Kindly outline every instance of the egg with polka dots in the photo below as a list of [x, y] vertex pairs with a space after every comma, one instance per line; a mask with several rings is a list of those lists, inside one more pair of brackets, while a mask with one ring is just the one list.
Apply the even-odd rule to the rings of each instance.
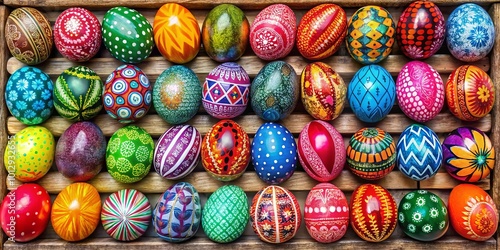
[[139, 63], [148, 57], [151, 53], [154, 45], [153, 38], [153, 30], [149, 21], [140, 13], [134, 9], [132, 9], [125, 7], [115, 7], [107, 11], [103, 19], [102, 30], [103, 41], [105, 46], [115, 58], [125, 63]]
[[268, 184], [279, 184], [285, 181], [291, 177], [296, 169], [297, 161], [297, 147], [292, 133], [285, 127], [279, 124], [271, 122], [268, 122], [261, 125], [257, 131], [251, 146], [251, 161], [259, 178]]

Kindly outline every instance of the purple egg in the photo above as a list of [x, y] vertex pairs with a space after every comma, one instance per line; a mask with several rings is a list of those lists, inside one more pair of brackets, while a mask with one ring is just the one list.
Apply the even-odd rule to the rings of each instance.
[[59, 172], [67, 178], [75, 182], [86, 181], [90, 180], [100, 172], [104, 163], [106, 150], [106, 140], [100, 128], [92, 122], [84, 121], [74, 123], [62, 134], [57, 143], [55, 157], [55, 162]]

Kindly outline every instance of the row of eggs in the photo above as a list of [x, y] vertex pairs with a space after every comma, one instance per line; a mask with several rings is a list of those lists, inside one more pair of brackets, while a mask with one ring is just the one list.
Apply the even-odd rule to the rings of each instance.
[[436, 241], [445, 234], [450, 224], [458, 234], [467, 239], [477, 241], [486, 241], [495, 234], [499, 220], [496, 207], [490, 196], [483, 189], [471, 184], [460, 184], [453, 188], [449, 196], [448, 207], [438, 195], [426, 190], [415, 190], [406, 194], [397, 205], [393, 196], [384, 187], [374, 184], [363, 184], [354, 190], [349, 204], [343, 192], [331, 183], [321, 183], [312, 188], [307, 196], [302, 216], [300, 205], [292, 192], [280, 186], [267, 186], [256, 193], [249, 208], [247, 195], [240, 187], [233, 185], [222, 186], [209, 196], [202, 210], [200, 197], [195, 187], [186, 182], [179, 182], [169, 187], [159, 198], [153, 210], [147, 196], [134, 189], [124, 189], [108, 195], [101, 207], [101, 199], [96, 188], [87, 183], [77, 182], [65, 187], [57, 196], [52, 205], [48, 193], [42, 186], [32, 183], [24, 184], [9, 193], [4, 199], [0, 208], [1, 227], [9, 238], [19, 242], [26, 242], [34, 239], [44, 232], [50, 219], [53, 229], [63, 240], [74, 242], [88, 238], [101, 222], [107, 234], [118, 241], [132, 241], [142, 236], [152, 223], [156, 235], [166, 241], [175, 243], [185, 241], [193, 237], [201, 226], [207, 237], [214, 242], [227, 243], [237, 240], [243, 233], [249, 220], [255, 233], [266, 243], [281, 243], [291, 240], [297, 232], [303, 219], [309, 235], [318, 242], [327, 243], [338, 241], [345, 235], [349, 224], [361, 239], [371, 242], [381, 242], [391, 236], [398, 223], [406, 235], [421, 241]]
[[32, 65], [45, 61], [50, 55], [53, 43], [62, 55], [73, 61], [87, 61], [98, 52], [102, 42], [115, 58], [125, 63], [139, 63], [150, 55], [155, 44], [166, 59], [175, 63], [182, 64], [191, 61], [198, 53], [201, 41], [207, 54], [217, 62], [235, 61], [241, 57], [249, 43], [257, 56], [265, 60], [277, 60], [289, 54], [296, 42], [298, 51], [306, 58], [312, 60], [321, 60], [334, 54], [345, 40], [350, 55], [357, 61], [364, 64], [378, 63], [389, 55], [396, 40], [405, 55], [413, 59], [426, 59], [438, 51], [446, 39], [448, 47], [452, 55], [461, 60], [468, 62], [476, 61], [486, 56], [492, 50], [495, 34], [493, 23], [487, 12], [477, 4], [468, 3], [458, 6], [450, 15], [446, 22], [438, 6], [429, 1], [414, 1], [403, 11], [396, 26], [390, 13], [384, 8], [377, 6], [366, 6], [357, 10], [348, 22], [345, 11], [336, 4], [321, 4], [306, 12], [297, 26], [295, 13], [287, 6], [282, 4], [271, 5], [262, 10], [255, 18], [254, 22], [250, 25], [243, 11], [233, 4], [220, 4], [209, 12], [204, 21], [201, 30], [196, 19], [191, 12], [179, 4], [169, 3], [162, 6], [155, 15], [153, 25], [138, 11], [125, 7], [115, 7], [107, 11], [101, 24], [95, 15], [83, 8], [71, 8], [64, 11], [57, 18], [53, 30], [45, 16], [36, 9], [25, 7], [15, 9], [8, 17], [6, 28], [6, 41], [12, 55], [24, 63]]

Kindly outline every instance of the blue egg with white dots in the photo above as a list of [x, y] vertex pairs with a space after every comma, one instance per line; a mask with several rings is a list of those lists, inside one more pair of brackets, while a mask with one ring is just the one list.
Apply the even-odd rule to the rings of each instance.
[[251, 160], [256, 172], [260, 179], [269, 184], [279, 184], [290, 178], [293, 174], [297, 165], [297, 146], [292, 134], [287, 128], [280, 124], [271, 122], [267, 122], [260, 126], [256, 133], [251, 146]]

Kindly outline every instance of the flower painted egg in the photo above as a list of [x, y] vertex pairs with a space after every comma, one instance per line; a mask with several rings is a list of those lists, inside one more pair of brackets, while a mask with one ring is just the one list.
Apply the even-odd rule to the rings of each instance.
[[77, 7], [74, 7], [64, 10], [57, 18], [54, 25], [54, 42], [58, 51], [66, 58], [72, 61], [79, 62], [87, 61], [96, 55], [99, 51], [101, 44], [102, 37], [101, 30], [101, 25], [98, 18], [93, 13], [86, 9]]
[[246, 71], [239, 64], [232, 62], [226, 62], [213, 69], [204, 80], [202, 93], [203, 97], [202, 102], [204, 109], [212, 116], [219, 119], [230, 119], [240, 115], [245, 111], [248, 103], [250, 88], [250, 79]]
[[325, 120], [332, 120], [338, 117], [342, 112], [345, 107], [347, 87], [341, 76], [328, 65], [322, 62], [315, 62], [307, 65], [303, 70], [301, 76], [301, 100], [307, 112], [316, 119]]
[[388, 190], [377, 184], [362, 184], [354, 190], [351, 198], [350, 209], [350, 224], [356, 234], [365, 241], [372, 242], [380, 242], [385, 240], [391, 236], [397, 225], [397, 220], [398, 208], [395, 199]]
[[259, 178], [268, 184], [279, 184], [285, 181], [291, 177], [296, 169], [297, 153], [297, 147], [292, 133], [285, 127], [283, 125], [271, 122], [268, 122], [261, 125], [257, 131], [251, 145], [251, 161]]
[[408, 193], [401, 200], [398, 207], [398, 221], [399, 227], [403, 230], [405, 234], [414, 239], [422, 241], [433, 241], [438, 239], [445, 234], [449, 226], [448, 211], [444, 202], [434, 193], [424, 190], [416, 190]]
[[188, 62], [195, 58], [200, 48], [200, 28], [198, 22], [191, 12], [186, 8], [176, 3], [166, 3], [158, 10], [154, 18], [153, 27], [154, 40], [157, 48], [160, 52], [167, 60], [177, 64], [183, 64]]
[[121, 241], [132, 241], [142, 236], [146, 232], [151, 220], [151, 206], [146, 196], [140, 192], [134, 189], [123, 189], [109, 195], [104, 202], [101, 214], [101, 221], [106, 233], [115, 239]]
[[193, 171], [198, 164], [200, 159], [201, 145], [202, 139], [200, 133], [195, 127], [185, 124], [187, 125], [176, 125], [169, 128], [159, 139], [155, 147], [153, 163], [155, 171], [164, 178], [172, 180], [180, 179], [185, 177]]
[[300, 21], [297, 30], [297, 48], [300, 54], [307, 59], [312, 60], [319, 60], [324, 59], [334, 54], [340, 47], [346, 35], [347, 25], [347, 17], [345, 12], [339, 5], [329, 3], [327, 4], [321, 4], [306, 12]]
[[319, 183], [309, 191], [308, 195], [305, 202], [304, 213], [304, 219], [306, 228], [310, 236], [315, 240], [322, 243], [329, 243], [337, 241], [341, 239], [347, 231], [349, 220], [349, 208], [347, 200], [343, 192], [334, 185], [330, 183]]
[[457, 180], [468, 182], [477, 182], [482, 180], [489, 176], [495, 165], [495, 151], [491, 142], [488, 136], [480, 130], [472, 127], [461, 127], [454, 130], [448, 135], [447, 135], [442, 144], [443, 156], [443, 165], [450, 175]]
[[22, 7], [13, 10], [9, 15], [5, 24], [5, 40], [12, 55], [21, 62], [30, 65], [35, 65], [43, 62], [48, 59], [51, 53], [53, 44], [53, 35], [51, 25], [48, 19], [38, 10], [30, 7]]
[[246, 49], [248, 41], [249, 31], [249, 23], [243, 11], [233, 4], [219, 4], [209, 12], [204, 21], [202, 27], [202, 40], [205, 50], [209, 57], [218, 62], [236, 61], [242, 56]]
[[153, 89], [153, 105], [159, 116], [163, 118], [167, 122], [174, 125], [184, 123], [194, 117], [198, 111], [202, 101], [202, 88], [197, 76], [191, 69], [181, 65], [175, 65], [163, 71], [157, 79]]
[[202, 165], [209, 174], [220, 181], [231, 181], [240, 177], [246, 169], [250, 161], [250, 139], [248, 135], [240, 125], [231, 120], [222, 120], [214, 124], [204, 137], [201, 146], [201, 153]]
[[448, 206], [451, 224], [452, 226], [458, 234], [467, 239], [477, 241], [485, 241], [494, 236], [497, 229], [499, 221], [497, 208], [492, 198], [481, 188], [472, 184], [459, 184], [453, 188], [450, 194], [448, 202]]
[[298, 138], [298, 154], [301, 165], [309, 176], [320, 182], [329, 182], [336, 178], [343, 170], [346, 160], [346, 154], [345, 147], [342, 135], [328, 122], [314, 120], [305, 125]]
[[25, 242], [30, 241], [36, 238], [44, 232], [48, 225], [51, 208], [51, 201], [48, 192], [40, 185], [33, 183], [27, 183], [19, 186], [14, 190], [10, 191], [4, 198], [0, 208], [0, 216], [1, 226], [8, 239], [17, 242]]
[[401, 134], [396, 146], [397, 152], [397, 164], [399, 169], [403, 174], [412, 179], [418, 181], [425, 180], [435, 175], [439, 169], [441, 165], [443, 157], [441, 145], [438, 136], [427, 126], [420, 124], [412, 124], [405, 129]]
[[148, 20], [140, 13], [134, 9], [132, 9], [122, 6], [109, 9], [104, 16], [102, 24], [102, 33], [104, 45], [115, 58], [125, 63], [138, 63], [149, 57], [153, 49], [154, 44], [153, 37], [153, 29]]
[[495, 102], [495, 87], [491, 79], [485, 71], [478, 67], [473, 65], [461, 65], [451, 73], [445, 87], [446, 99], [449, 109], [453, 115], [462, 120], [467, 121], [476, 121], [487, 115], [492, 109]]
[[428, 58], [436, 53], [441, 47], [445, 39], [445, 20], [443, 15], [439, 8], [435, 3], [428, 1], [415, 1], [406, 8], [401, 15], [397, 24], [396, 33], [396, 37], [399, 47], [406, 56], [412, 59], [422, 60]]
[[93, 186], [87, 183], [81, 182], [77, 182], [66, 187], [59, 193], [54, 201], [51, 212], [51, 224], [54, 230], [63, 240], [71, 242], [83, 240], [92, 234], [97, 227], [100, 221], [101, 207], [101, 200], [97, 189]]
[[136, 121], [146, 115], [152, 103], [152, 87], [145, 73], [135, 65], [128, 64], [120, 66], [109, 75], [106, 81], [103, 96], [103, 106], [107, 113], [113, 118], [122, 123], [130, 123]]
[[250, 218], [253, 230], [259, 237], [263, 241], [269, 243], [283, 243], [292, 239], [300, 228], [302, 218], [299, 204], [293, 193], [282, 187], [274, 185], [270, 185], [257, 192], [253, 198], [250, 210]]
[[366, 180], [377, 180], [383, 178], [393, 170], [396, 160], [396, 147], [392, 136], [388, 133], [378, 128], [362, 128], [353, 135], [350, 140], [347, 149], [347, 164], [352, 173]]
[[205, 233], [210, 240], [219, 243], [228, 243], [236, 240], [242, 235], [249, 220], [249, 209], [247, 197], [244, 191], [240, 187], [233, 185], [226, 185], [221, 187], [211, 194], [204, 206], [202, 217], [202, 226]]
[[466, 3], [457, 7], [449, 16], [446, 23], [446, 39], [448, 48], [453, 56], [461, 61], [470, 62], [478, 61], [483, 58], [492, 50], [495, 39], [495, 30], [493, 22], [488, 13], [480, 6], [474, 3]]
[[346, 40], [346, 46], [352, 58], [361, 63], [366, 64], [373, 64], [378, 63], [388, 57], [392, 50], [392, 47], [395, 41], [394, 37], [396, 28], [391, 14], [385, 9], [381, 7], [372, 5], [360, 8], [353, 14], [348, 24]]
[[152, 221], [154, 228], [154, 232], [162, 239], [169, 242], [183, 242], [193, 237], [200, 227], [202, 208], [199, 195], [197, 191], [190, 183], [184, 182], [179, 182], [169, 187], [158, 200], [158, 201], [153, 211], [153, 217]]
[[148, 174], [152, 164], [154, 147], [154, 142], [151, 136], [142, 128], [133, 125], [129, 125], [119, 129], [113, 134], [109, 140], [106, 151], [106, 163], [109, 174], [117, 181], [123, 183], [132, 183], [137, 182], [144, 178]]
[[96, 116], [102, 110], [102, 103], [101, 98], [103, 91], [103, 84], [99, 76], [91, 69], [85, 66], [75, 66], [67, 69], [58, 77], [55, 83], [53, 95], [54, 95], [54, 105], [56, 110], [61, 116], [74, 122], [76, 121], [89, 120]]
[[41, 126], [29, 126], [16, 133], [14, 137], [10, 138], [4, 153], [4, 165], [10, 177], [13, 173], [16, 179], [22, 182], [30, 182], [35, 181], [43, 177], [50, 169], [53, 163], [56, 143], [52, 134], [49, 130]]
[[400, 107], [407, 117], [415, 121], [423, 123], [430, 121], [440, 112], [444, 104], [444, 85], [440, 75], [434, 68], [425, 62], [417, 61], [412, 61], [405, 64], [398, 75], [396, 83], [397, 98]]
[[283, 61], [275, 61], [265, 65], [259, 72], [252, 82], [250, 91], [251, 105], [253, 110], [258, 116], [266, 121], [277, 121], [286, 118], [294, 109], [297, 103], [300, 89], [299, 82], [295, 71], [291, 65]]
[[288, 55], [291, 51], [295, 43], [296, 32], [297, 28], [295, 12], [287, 6], [283, 4], [274, 4], [265, 8], [257, 14], [250, 28], [250, 45], [255, 54], [261, 59], [270, 61], [280, 59]]
[[36, 125], [44, 122], [50, 117], [54, 110], [53, 97], [53, 83], [49, 76], [38, 68], [28, 66], [24, 66], [13, 73], [9, 78], [6, 84], [5, 91], [5, 98], [7, 107], [12, 115], [21, 122], [27, 125]]
[[98, 126], [91, 122], [85, 121], [74, 123], [68, 127], [60, 137], [56, 146], [55, 161], [58, 171], [65, 177], [75, 182], [82, 181], [88, 181], [97, 175], [101, 170], [104, 164], [105, 159], [106, 139], [101, 130]]
[[364, 66], [357, 71], [348, 85], [347, 98], [352, 109], [357, 118], [364, 122], [371, 123], [375, 123], [380, 121], [386, 117], [390, 112], [394, 104], [396, 97], [396, 86], [394, 80], [388, 71], [382, 67], [374, 64]]

